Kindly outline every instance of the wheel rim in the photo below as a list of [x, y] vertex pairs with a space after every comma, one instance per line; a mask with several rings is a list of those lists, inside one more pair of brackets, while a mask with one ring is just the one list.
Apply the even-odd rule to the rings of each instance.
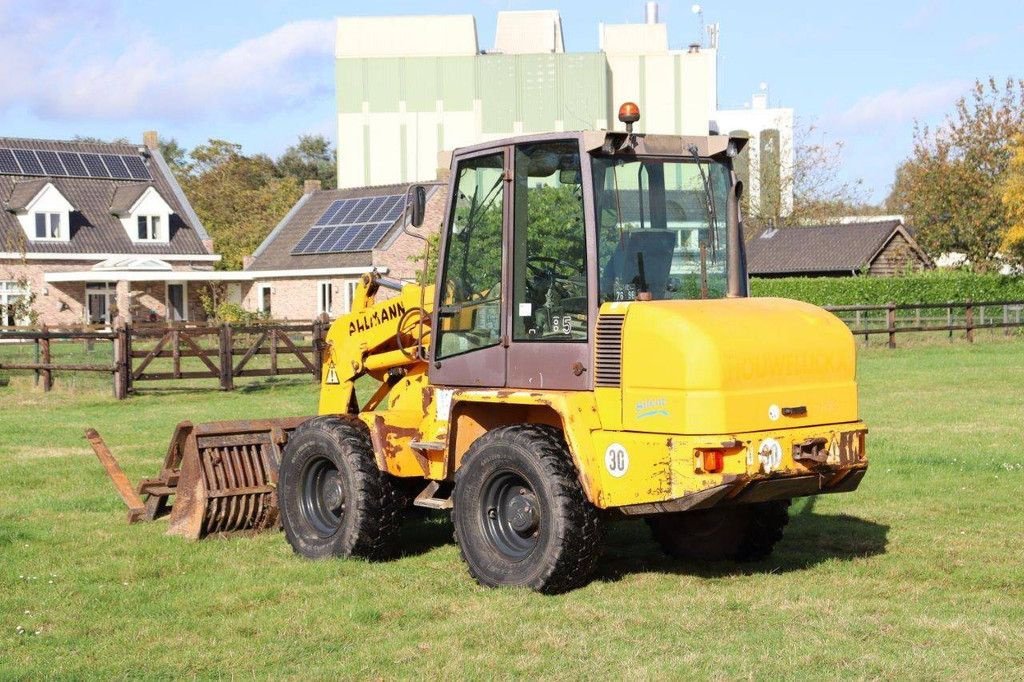
[[340, 526], [345, 510], [346, 498], [342, 479], [336, 466], [331, 460], [325, 457], [313, 457], [304, 467], [302, 479], [302, 487], [299, 499], [302, 516], [309, 526], [322, 536], [332, 535]]
[[542, 521], [542, 512], [536, 495], [529, 483], [521, 476], [511, 471], [495, 473], [483, 488], [481, 511], [483, 531], [489, 542], [501, 553], [512, 560], [520, 560], [529, 555], [539, 542], [539, 532]]

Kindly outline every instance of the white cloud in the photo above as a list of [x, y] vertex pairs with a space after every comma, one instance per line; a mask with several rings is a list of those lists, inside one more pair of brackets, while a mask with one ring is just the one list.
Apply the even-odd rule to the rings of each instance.
[[970, 83], [958, 80], [954, 80], [938, 83], [920, 84], [904, 89], [891, 89], [872, 95], [862, 97], [851, 106], [834, 117], [835, 125], [839, 128], [850, 131], [863, 131], [901, 125], [948, 110], [955, 101], [969, 89]]
[[[41, 11], [37, 4], [30, 13], [17, 9], [18, 3], [0, 0], [0, 59], [6, 66], [0, 73], [0, 112], [15, 105], [25, 108], [42, 118], [54, 119], [119, 121], [140, 118], [160, 120], [201, 120], [215, 117], [252, 118], [264, 113], [308, 106], [310, 100], [332, 96], [333, 70], [334, 21], [293, 21], [265, 34], [219, 50], [181, 55], [162, 45], [158, 36], [125, 25], [106, 1], [86, 7], [61, 0], [44, 0], [48, 6]], [[118, 42], [113, 36], [129, 37]]]

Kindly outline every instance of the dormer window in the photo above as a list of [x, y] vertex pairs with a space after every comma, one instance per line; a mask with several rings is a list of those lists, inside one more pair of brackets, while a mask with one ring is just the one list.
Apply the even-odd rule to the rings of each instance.
[[27, 238], [31, 241], [59, 241], [66, 242], [70, 240], [70, 217], [75, 208], [54, 185], [48, 178], [40, 178], [16, 183], [7, 202], [7, 209], [16, 216]]
[[137, 217], [138, 237], [138, 241], [166, 241], [163, 237], [161, 231], [161, 216], [157, 215], [141, 215]]
[[152, 185], [147, 183], [119, 185], [115, 190], [111, 203], [111, 213], [120, 219], [129, 238], [136, 243], [154, 243], [167, 244], [170, 240], [172, 208]]
[[64, 239], [62, 232], [62, 213], [56, 212], [51, 213], [47, 212], [34, 212], [35, 230], [35, 240], [59, 240]]

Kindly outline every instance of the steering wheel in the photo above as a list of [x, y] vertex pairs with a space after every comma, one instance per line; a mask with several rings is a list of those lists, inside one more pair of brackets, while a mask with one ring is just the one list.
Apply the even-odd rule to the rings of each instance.
[[545, 290], [557, 281], [569, 282], [581, 274], [575, 272], [568, 274], [562, 269], [566, 266], [565, 262], [555, 258], [546, 256], [528, 256], [526, 263], [526, 267], [529, 271], [534, 282], [541, 282]]

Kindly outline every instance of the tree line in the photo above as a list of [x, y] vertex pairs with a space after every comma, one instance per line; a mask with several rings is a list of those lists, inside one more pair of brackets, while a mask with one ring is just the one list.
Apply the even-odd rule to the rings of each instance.
[[218, 267], [234, 271], [242, 267], [244, 257], [252, 253], [301, 196], [304, 180], [319, 180], [324, 190], [336, 187], [336, 150], [325, 137], [318, 135], [303, 135], [276, 159], [264, 154], [245, 155], [240, 144], [214, 138], [188, 151], [172, 139], [160, 142], [160, 150], [223, 258]]
[[1011, 78], [1004, 81], [977, 80], [969, 92], [958, 100], [939, 126], [915, 125], [911, 155], [897, 167], [891, 192], [879, 206], [865, 202], [861, 182], [844, 180], [841, 171], [841, 143], [829, 141], [811, 126], [795, 131], [795, 162], [783, 188], [793, 193], [793, 211], [783, 217], [776, 206], [748, 207], [746, 220], [754, 235], [766, 226], [782, 227], [835, 222], [839, 217], [880, 214], [903, 214], [920, 244], [933, 257], [954, 253], [962, 255], [960, 266], [978, 272], [997, 270], [1005, 265], [1024, 266], [1024, 80]]

